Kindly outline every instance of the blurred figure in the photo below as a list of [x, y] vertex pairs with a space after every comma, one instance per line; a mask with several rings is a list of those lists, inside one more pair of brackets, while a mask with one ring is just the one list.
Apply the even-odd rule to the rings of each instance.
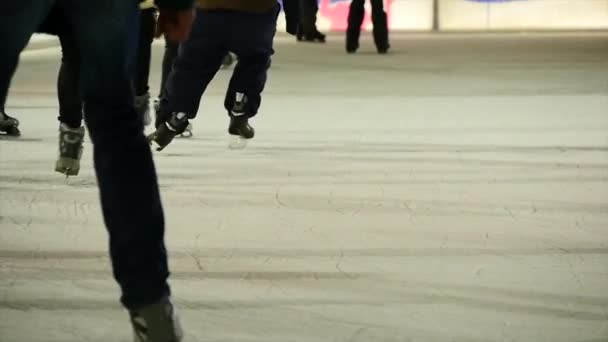
[[[359, 39], [362, 25], [365, 13], [365, 0], [352, 0], [350, 7], [348, 18], [348, 26], [346, 36], [346, 51], [349, 53], [355, 53], [359, 47]], [[370, 0], [372, 7], [373, 34], [375, 43], [378, 53], [383, 54], [387, 53], [390, 47], [389, 42], [387, 16], [384, 10], [383, 4], [383, 0]]]
[[279, 6], [276, 0], [243, 1], [200, 1], [192, 33], [188, 39], [180, 45], [176, 59], [164, 89], [166, 96], [162, 98], [156, 120], [156, 131], [148, 137], [150, 142], [155, 142], [160, 152], [177, 136], [186, 130], [191, 120], [196, 117], [203, 93], [220, 68], [227, 52], [234, 52], [238, 59], [226, 93], [224, 105], [230, 119], [228, 130], [230, 135], [239, 139], [252, 139], [255, 133], [248, 120], [257, 114], [261, 101], [261, 95], [267, 79], [267, 69], [270, 67]]
[[323, 33], [319, 32], [316, 25], [318, 9], [318, 0], [299, 0], [300, 7], [299, 8], [299, 24], [297, 32], [297, 40], [300, 41], [320, 43], [325, 43], [326, 37]]
[[[151, 152], [144, 135], [142, 122], [134, 108], [131, 78], [129, 70], [129, 32], [135, 31], [133, 17], [138, 10], [136, 1], [114, 0], [94, 1], [62, 0], [61, 4], [76, 41], [80, 55], [80, 86], [87, 124], [94, 149], [94, 162], [100, 193], [102, 211], [109, 236], [110, 252], [114, 276], [122, 291], [121, 301], [129, 312], [136, 342], [180, 342], [182, 334], [170, 297], [171, 293], [167, 279], [169, 274], [164, 237], [164, 216]], [[47, 0], [2, 1], [0, 15], [0, 41], [3, 45], [0, 51], [0, 104], [5, 102], [12, 77], [17, 67], [20, 53], [26, 46], [31, 35], [39, 26], [55, 2]], [[157, 0], [160, 7], [159, 30], [173, 39], [184, 39], [188, 36], [193, 17], [192, 0]]]

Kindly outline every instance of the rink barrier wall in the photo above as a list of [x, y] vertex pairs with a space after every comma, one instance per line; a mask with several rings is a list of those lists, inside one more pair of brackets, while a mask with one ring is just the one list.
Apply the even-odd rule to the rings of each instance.
[[[422, 31], [431, 31], [436, 20], [437, 29], [443, 31], [534, 30], [601, 30], [608, 29], [608, 0], [385, 0], [385, 8], [391, 30]], [[319, 0], [318, 28], [324, 31], [345, 31], [350, 0]], [[366, 31], [372, 30], [369, 0], [366, 4], [366, 16], [363, 26]], [[284, 31], [284, 18], [280, 19], [279, 30]]]
[[[608, 0], [385, 0], [385, 6], [391, 31], [430, 31], [434, 29], [445, 32], [456, 31], [484, 31], [567, 30], [608, 30]], [[319, 0], [318, 28], [327, 32], [340, 32], [345, 31], [350, 0]], [[27, 49], [38, 49], [59, 45], [56, 37], [46, 35], [34, 34]], [[372, 27], [369, 2], [365, 5], [367, 11], [363, 26], [364, 30], [371, 31]], [[278, 24], [278, 32], [285, 32], [285, 19], [281, 13]]]

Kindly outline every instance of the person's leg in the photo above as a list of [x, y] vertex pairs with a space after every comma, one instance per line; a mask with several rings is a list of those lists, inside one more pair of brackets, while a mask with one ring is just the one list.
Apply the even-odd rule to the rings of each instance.
[[57, 82], [57, 90], [59, 105], [59, 121], [71, 128], [78, 128], [82, 126], [83, 113], [82, 112], [82, 100], [80, 92], [80, 55], [78, 45], [71, 30], [67, 30], [59, 35], [59, 38], [62, 49], [62, 57]]
[[156, 9], [152, 8], [140, 10], [140, 23], [136, 56], [136, 73], [134, 79], [134, 86], [135, 96], [147, 95], [149, 91], [149, 80], [151, 57], [151, 47], [154, 37], [156, 21]]
[[178, 49], [179, 45], [177, 42], [172, 42], [165, 38], [165, 49], [163, 58], [162, 62], [162, 66], [161, 83], [159, 91], [159, 99], [166, 98], [166, 83], [168, 76], [171, 71], [176, 57], [178, 53]]
[[156, 303], [169, 295], [167, 257], [163, 241], [164, 229], [164, 218], [151, 151], [143, 134], [143, 126], [138, 118], [133, 105], [133, 96], [128, 68], [128, 33], [131, 29], [133, 12], [138, 10], [136, 2], [120, 0], [90, 1], [70, 0], [66, 6], [72, 26], [75, 30], [81, 54], [81, 80], [85, 117], [93, 146], [95, 167], [100, 191], [102, 210], [110, 239], [110, 251], [114, 275], [122, 290], [122, 303], [131, 311]]
[[[0, 103], [3, 108], [6, 101], [11, 81], [14, 73], [17, 67], [20, 53], [26, 46], [31, 35], [38, 27], [48, 12], [52, 2], [43, 0], [25, 0], [21, 1], [0, 1], [0, 40], [2, 44], [0, 51]], [[18, 120], [12, 118], [4, 113], [4, 107], [0, 114], [0, 131], [8, 134], [17, 136], [21, 133], [17, 130]]]
[[135, 96], [135, 106], [138, 113], [147, 127], [151, 122], [149, 103], [150, 99], [149, 90], [149, 78], [151, 58], [151, 46], [153, 41], [156, 24], [156, 9], [154, 8], [140, 10], [139, 21], [139, 29], [137, 43], [135, 73], [133, 81]]
[[349, 10], [348, 19], [348, 25], [346, 35], [346, 48], [347, 52], [352, 53], [358, 49], [359, 45], [359, 39], [361, 28], [363, 22], [365, 10], [364, 9], [365, 0], [352, 0]]
[[238, 61], [229, 84], [225, 100], [225, 107], [231, 118], [231, 124], [229, 130], [231, 134], [249, 138], [253, 138], [253, 129], [250, 133], [240, 132], [239, 125], [246, 130], [247, 120], [256, 115], [261, 104], [261, 94], [264, 89], [267, 78], [267, 71], [270, 66], [273, 53], [273, 41], [276, 30], [276, 21], [279, 9], [276, 7], [265, 13], [261, 14], [239, 13], [235, 15], [235, 20], [230, 23], [232, 32], [228, 48], [238, 56]]
[[220, 67], [223, 59], [228, 51], [223, 41], [224, 33], [216, 28], [221, 27], [225, 28], [223, 22], [223, 11], [214, 11], [198, 10], [189, 39], [183, 42], [180, 46], [171, 71], [167, 80], [166, 89], [168, 100], [168, 112], [182, 112], [187, 114], [188, 118], [192, 119], [196, 117], [202, 95]]
[[181, 134], [188, 126], [190, 120], [196, 117], [203, 93], [221, 66], [222, 61], [228, 50], [224, 42], [229, 27], [226, 23], [225, 16], [234, 11], [204, 10], [199, 9], [189, 37], [186, 41], [181, 43], [165, 88], [167, 98], [161, 101], [161, 109], [157, 112], [156, 123], [157, 131], [149, 137], [159, 145], [158, 150], [161, 150], [170, 143], [175, 136]]
[[[78, 175], [80, 167], [80, 161], [83, 149], [83, 144], [85, 132], [82, 122], [83, 117], [82, 108], [82, 100], [80, 90], [80, 52], [72, 30], [67, 26], [60, 31], [59, 38], [62, 49], [62, 59], [57, 82], [57, 88], [59, 104], [59, 155], [55, 165], [55, 171], [70, 176]], [[62, 11], [62, 20], [66, 20]]]
[[318, 6], [317, 0], [300, 0], [300, 15], [301, 13], [300, 22], [300, 30], [297, 35], [298, 37], [298, 41], [302, 39], [309, 42], [318, 42], [325, 43], [325, 35], [319, 32], [316, 25], [317, 20]]
[[379, 53], [386, 53], [389, 48], [388, 29], [387, 16], [383, 6], [383, 0], [371, 0], [372, 8], [373, 32], [374, 39], [377, 49]]

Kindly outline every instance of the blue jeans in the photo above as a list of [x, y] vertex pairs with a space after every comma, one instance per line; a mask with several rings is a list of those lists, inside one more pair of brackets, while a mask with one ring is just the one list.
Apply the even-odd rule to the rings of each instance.
[[[131, 33], [138, 28], [133, 19], [138, 7], [138, 0], [58, 0], [64, 8], [81, 55], [80, 72], [81, 91], [84, 103], [85, 119], [93, 145], [94, 162], [100, 192], [102, 211], [109, 235], [111, 256], [114, 275], [122, 290], [122, 302], [130, 310], [156, 302], [162, 297], [169, 295], [167, 258], [164, 242], [164, 218], [151, 151], [143, 133], [143, 125], [134, 108], [129, 70], [129, 41]], [[47, 14], [54, 1], [50, 0], [0, 1], [0, 41], [3, 45], [0, 51], [0, 101], [5, 101], [12, 76], [17, 66], [19, 55], [36, 29]]]

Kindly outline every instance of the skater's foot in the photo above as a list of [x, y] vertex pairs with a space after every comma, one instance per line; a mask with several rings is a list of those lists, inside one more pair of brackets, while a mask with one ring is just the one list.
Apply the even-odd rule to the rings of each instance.
[[158, 146], [156, 151], [162, 151], [176, 136], [180, 135], [186, 131], [189, 125], [188, 117], [186, 113], [180, 112], [171, 114], [171, 115], [167, 121], [160, 123], [157, 127], [156, 131], [148, 136], [148, 140], [150, 143], [154, 142]]
[[352, 43], [352, 42], [347, 41], [346, 46], [346, 52], [350, 54], [352, 54], [356, 53], [359, 47], [359, 44], [356, 42]]
[[15, 118], [11, 117], [2, 110], [0, 110], [0, 132], [1, 132], [8, 136], [12, 136], [17, 137], [21, 134], [18, 128], [20, 122]]
[[231, 54], [233, 53], [228, 52], [224, 58], [222, 62], [222, 68], [229, 68], [234, 62], [234, 56]]
[[142, 119], [144, 126], [147, 126], [151, 124], [150, 108], [149, 104], [150, 96], [148, 93], [135, 97], [135, 107], [138, 114]]
[[84, 127], [75, 128], [71, 128], [65, 124], [61, 123], [59, 130], [59, 156], [56, 162], [55, 171], [66, 175], [67, 176], [73, 176], [78, 175], [80, 166], [80, 161], [83, 149], [83, 143], [85, 130]]
[[317, 30], [316, 31], [309, 34], [304, 34], [298, 33], [297, 36], [297, 40], [300, 41], [312, 43], [325, 43], [326, 41], [326, 35]]
[[228, 131], [230, 135], [239, 136], [245, 139], [251, 139], [255, 136], [255, 131], [253, 127], [249, 125], [248, 118], [244, 114], [240, 116], [231, 116], [230, 123]]
[[387, 45], [377, 47], [377, 52], [380, 54], [387, 54], [390, 48], [390, 46], [389, 44], [385, 44]]
[[228, 113], [230, 118], [230, 124], [228, 129], [229, 135], [239, 136], [245, 139], [252, 139], [255, 134], [254, 128], [249, 125], [248, 120], [250, 115], [246, 112], [248, 100], [247, 96], [243, 93], [238, 93], [238, 91], [235, 95], [235, 101], [232, 108]]
[[180, 342], [183, 337], [183, 332], [177, 315], [174, 306], [168, 298], [165, 298], [156, 303], [148, 305], [138, 310], [130, 311], [130, 318], [134, 334], [134, 342]]

